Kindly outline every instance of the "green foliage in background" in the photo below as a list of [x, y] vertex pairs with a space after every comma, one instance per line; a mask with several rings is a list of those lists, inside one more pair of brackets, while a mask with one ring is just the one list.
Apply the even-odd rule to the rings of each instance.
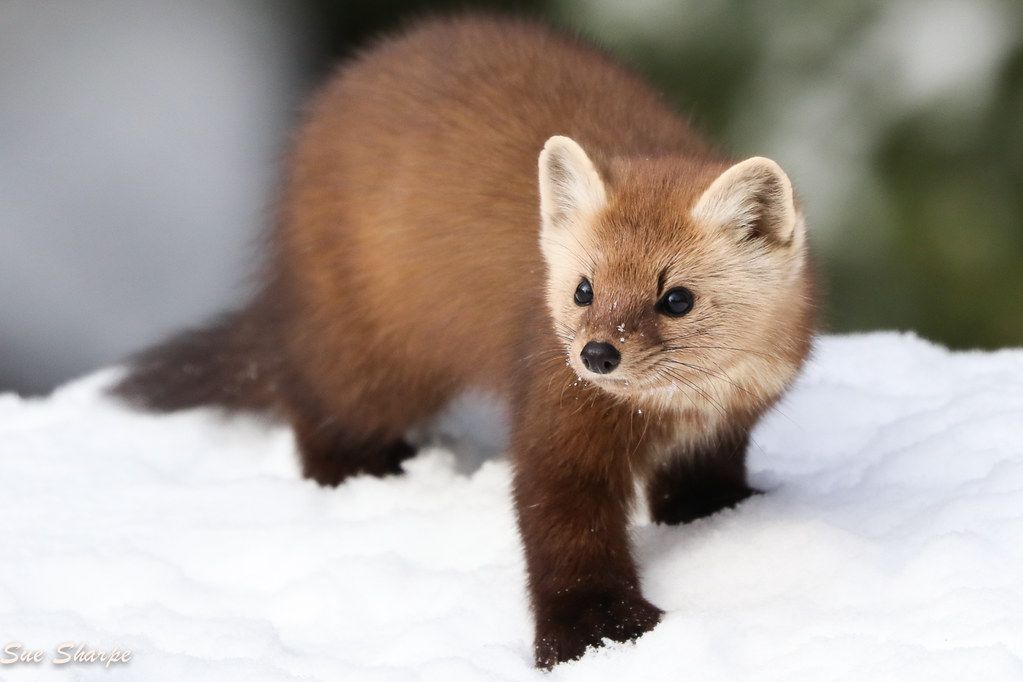
[[722, 148], [737, 156], [760, 154], [776, 158], [791, 174], [808, 209], [827, 298], [821, 320], [828, 330], [839, 332], [883, 328], [910, 329], [954, 347], [990, 347], [1023, 344], [1023, 4], [1015, 0], [866, 0], [825, 4], [812, 0], [760, 3], [727, 0], [557, 0], [510, 3], [394, 1], [375, 3], [313, 0], [329, 57], [347, 54], [360, 41], [418, 13], [477, 5], [542, 16], [602, 43], [641, 71]]

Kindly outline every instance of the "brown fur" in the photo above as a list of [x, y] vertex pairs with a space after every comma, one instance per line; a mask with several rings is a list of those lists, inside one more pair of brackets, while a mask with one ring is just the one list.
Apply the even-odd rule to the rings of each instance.
[[[471, 17], [423, 23], [382, 42], [340, 70], [313, 102], [292, 152], [264, 288], [248, 310], [147, 353], [118, 391], [156, 408], [173, 409], [207, 403], [274, 410], [293, 424], [306, 476], [332, 486], [354, 473], [393, 474], [413, 451], [404, 436], [465, 388], [489, 390], [510, 399], [514, 489], [536, 621], [536, 662], [546, 667], [578, 656], [604, 638], [627, 641], [654, 627], [662, 612], [643, 598], [625, 526], [637, 480], [646, 482], [652, 517], [667, 524], [687, 521], [736, 503], [751, 493], [745, 478], [745, 446], [750, 427], [778, 398], [807, 354], [811, 327], [811, 283], [803, 251], [772, 242], [763, 225], [750, 225], [746, 235], [712, 229], [690, 214], [704, 192], [733, 163], [714, 152], [639, 78], [601, 53], [540, 26], [509, 20]], [[607, 189], [607, 203], [579, 224], [564, 270], [538, 247], [537, 155], [552, 135], [566, 135], [581, 144]], [[579, 374], [578, 349], [591, 338], [621, 345], [623, 381]], [[687, 285], [698, 295], [692, 314], [674, 321], [658, 314], [654, 305], [664, 286]], [[571, 302], [580, 275], [592, 277], [595, 301], [583, 309]], [[769, 183], [750, 201], [767, 206], [780, 191]]]

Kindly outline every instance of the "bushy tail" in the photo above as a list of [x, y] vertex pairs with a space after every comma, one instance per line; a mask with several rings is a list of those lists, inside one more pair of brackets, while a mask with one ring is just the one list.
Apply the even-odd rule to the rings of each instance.
[[265, 353], [261, 351], [266, 342], [257, 323], [246, 310], [221, 316], [205, 327], [185, 331], [139, 354], [129, 361], [128, 373], [110, 392], [137, 406], [157, 411], [173, 411], [204, 405], [220, 406], [229, 410], [267, 410], [274, 406], [274, 372]]

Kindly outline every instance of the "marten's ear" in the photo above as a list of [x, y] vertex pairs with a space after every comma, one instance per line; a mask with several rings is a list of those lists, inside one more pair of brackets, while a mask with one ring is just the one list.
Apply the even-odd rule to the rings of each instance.
[[713, 228], [735, 230], [744, 237], [765, 238], [774, 243], [785, 245], [799, 242], [802, 238], [803, 222], [796, 208], [791, 184], [787, 176], [777, 163], [764, 157], [753, 157], [732, 166], [723, 172], [698, 199], [691, 212], [692, 218], [700, 224]]
[[580, 146], [572, 139], [562, 136], [554, 136], [548, 139], [539, 157], [539, 183], [541, 215], [543, 232], [582, 220], [597, 213], [607, 203], [604, 186], [592, 162]]

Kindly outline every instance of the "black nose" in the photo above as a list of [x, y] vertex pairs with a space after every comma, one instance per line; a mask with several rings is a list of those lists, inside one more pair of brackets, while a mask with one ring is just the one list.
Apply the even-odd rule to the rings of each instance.
[[611, 343], [590, 341], [586, 344], [580, 354], [583, 365], [590, 371], [599, 374], [606, 374], [611, 372], [619, 365], [621, 357], [619, 352]]

